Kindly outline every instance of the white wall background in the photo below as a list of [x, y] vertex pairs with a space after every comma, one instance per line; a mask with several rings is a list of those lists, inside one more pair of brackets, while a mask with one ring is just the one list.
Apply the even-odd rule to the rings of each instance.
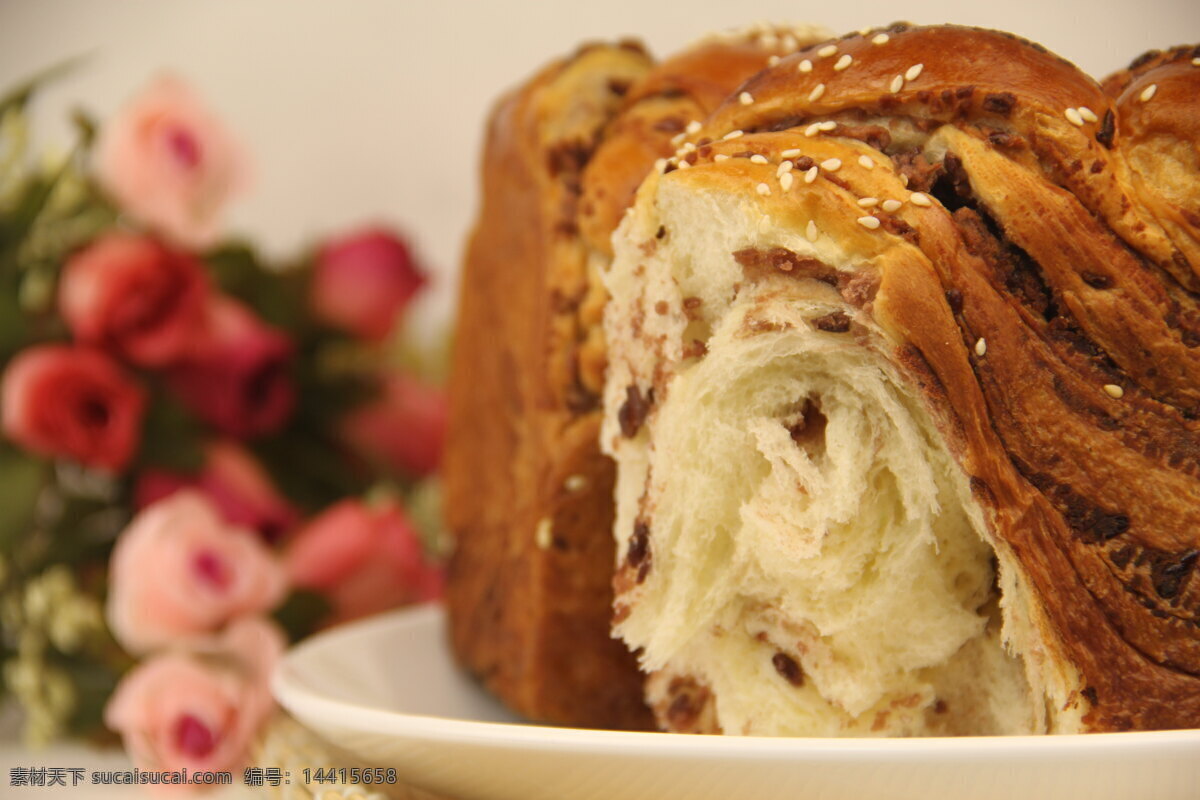
[[443, 277], [421, 316], [436, 319], [448, 311], [463, 238], [475, 209], [477, 160], [486, 111], [497, 94], [552, 57], [570, 50], [581, 40], [638, 35], [658, 54], [665, 54], [710, 31], [760, 20], [819, 22], [839, 32], [905, 19], [920, 23], [954, 22], [1004, 28], [1041, 42], [1099, 77], [1148, 49], [1200, 40], [1200, 0], [1010, 0], [980, 4], [951, 0], [820, 2], [813, 0], [668, 1], [641, 0], [468, 2], [411, 0], [0, 0], [0, 88], [40, 68], [81, 53], [91, 54], [86, 66], [45, 93], [37, 109], [38, 130], [66, 144], [65, 110], [81, 103], [103, 119], [159, 69], [171, 69], [191, 81], [243, 139], [255, 162], [255, 187], [232, 210], [232, 228], [252, 234], [274, 254], [286, 255], [312, 239], [364, 221], [383, 221], [408, 231], [432, 268]]

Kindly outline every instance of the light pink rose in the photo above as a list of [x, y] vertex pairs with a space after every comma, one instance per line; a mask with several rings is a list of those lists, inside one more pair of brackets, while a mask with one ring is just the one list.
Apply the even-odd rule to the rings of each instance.
[[69, 458], [89, 466], [116, 472], [124, 468], [136, 452], [140, 439], [145, 400], [143, 390], [108, 356], [92, 349], [65, 345], [38, 345], [22, 351], [9, 362], [0, 382], [0, 400], [3, 432], [11, 440], [30, 451], [44, 456]]
[[128, 652], [141, 654], [162, 646], [193, 640], [214, 631], [236, 617], [268, 611], [281, 601], [286, 587], [283, 571], [269, 549], [251, 532], [225, 524], [211, 503], [202, 495], [191, 490], [179, 492], [141, 511], [117, 540], [111, 557], [107, 620], [115, 638]]
[[204, 248], [217, 239], [222, 208], [246, 183], [245, 160], [240, 149], [217, 118], [203, 104], [191, 88], [178, 78], [167, 75], [156, 80], [103, 126], [97, 148], [97, 173], [102, 185], [124, 212], [176, 243], [191, 248]]
[[135, 506], [142, 509], [183, 489], [196, 489], [209, 497], [227, 523], [256, 530], [269, 542], [278, 541], [295, 526], [299, 518], [298, 513], [281, 494], [260, 462], [240, 444], [229, 440], [218, 440], [205, 446], [205, 461], [199, 474], [187, 475], [161, 470], [149, 470], [139, 476], [135, 489]]
[[446, 395], [441, 388], [427, 384], [407, 375], [397, 373], [383, 378], [380, 396], [349, 413], [342, 423], [343, 436], [353, 450], [375, 464], [410, 477], [419, 477], [435, 472], [439, 466], [444, 443], [448, 411]]
[[280, 331], [266, 324], [242, 303], [226, 296], [214, 296], [208, 305], [203, 332], [188, 356], [170, 370], [169, 384], [181, 401], [203, 420], [222, 433], [242, 439], [277, 432], [287, 421], [295, 405], [295, 390], [289, 371], [293, 350], [291, 341]]
[[440, 594], [439, 570], [424, 561], [420, 540], [416, 530], [397, 505], [390, 503], [372, 509], [358, 500], [345, 500], [333, 506], [315, 518], [296, 535], [284, 555], [287, 573], [294, 585], [319, 591], [331, 601], [333, 610], [328, 623], [334, 624], [417, 601], [433, 599]]
[[61, 313], [78, 340], [102, 347], [134, 363], [155, 368], [171, 363], [187, 350], [201, 328], [208, 287], [202, 267], [193, 256], [173, 251], [151, 238], [118, 232], [106, 234], [70, 258], [64, 267], [59, 292]]
[[250, 743], [273, 709], [268, 683], [271, 670], [281, 654], [286, 643], [277, 626], [261, 618], [247, 618], [233, 623], [222, 636], [200, 643], [195, 649], [164, 652], [141, 662], [121, 680], [104, 710], [105, 725], [121, 735], [127, 751], [139, 769], [158, 771], [234, 770], [245, 763]]
[[405, 242], [389, 231], [373, 227], [329, 242], [318, 251], [311, 291], [311, 304], [317, 316], [329, 324], [369, 340], [382, 340], [392, 331], [399, 316], [426, 281]]

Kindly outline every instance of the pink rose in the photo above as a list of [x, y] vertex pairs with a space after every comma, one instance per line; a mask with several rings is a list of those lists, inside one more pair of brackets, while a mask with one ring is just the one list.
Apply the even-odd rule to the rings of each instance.
[[342, 423], [342, 434], [352, 449], [372, 462], [408, 476], [422, 476], [436, 471], [439, 467], [444, 442], [448, 411], [445, 391], [403, 374], [393, 374], [383, 380], [379, 397], [351, 412]]
[[135, 504], [140, 510], [185, 488], [195, 489], [207, 496], [227, 523], [256, 530], [268, 541], [278, 541], [298, 522], [298, 513], [279, 492], [264, 468], [246, 449], [233, 441], [221, 440], [206, 445], [204, 466], [197, 475], [186, 475], [160, 470], [149, 470], [139, 477], [135, 490]]
[[288, 371], [292, 353], [292, 344], [283, 333], [261, 321], [249, 308], [230, 298], [218, 295], [209, 303], [204, 331], [192, 352], [170, 372], [170, 384], [183, 403], [202, 419], [222, 433], [243, 438], [276, 432], [286, 423], [295, 403], [294, 387]]
[[363, 338], [376, 341], [384, 339], [392, 330], [399, 315], [427, 280], [416, 265], [407, 245], [393, 234], [381, 229], [368, 229], [327, 243], [318, 252], [311, 291], [311, 302], [316, 315], [329, 324]]
[[181, 491], [140, 512], [118, 538], [110, 560], [110, 582], [106, 616], [115, 639], [130, 653], [142, 653], [169, 644], [189, 641], [215, 630], [236, 617], [271, 610], [281, 601], [286, 587], [283, 571], [269, 549], [248, 531], [226, 525], [206, 498], [193, 491]]
[[117, 472], [126, 466], [137, 450], [145, 402], [143, 391], [107, 355], [91, 349], [64, 345], [41, 345], [26, 349], [12, 359], [5, 370], [0, 388], [3, 432], [20, 446], [40, 455], [73, 459], [85, 465]]
[[240, 150], [224, 128], [185, 83], [175, 77], [162, 77], [154, 82], [103, 127], [97, 147], [97, 169], [100, 182], [124, 212], [178, 244], [191, 248], [204, 248], [216, 241], [223, 205], [246, 183], [244, 160]]
[[60, 306], [63, 316], [77, 339], [112, 351], [134, 363], [145, 366], [162, 366], [175, 360], [186, 351], [202, 325], [207, 287], [204, 273], [198, 262], [189, 255], [172, 251], [150, 238], [123, 233], [109, 233], [66, 261], [60, 286]]
[[433, 599], [440, 594], [439, 571], [425, 562], [418, 534], [399, 507], [390, 503], [373, 510], [357, 500], [345, 500], [333, 506], [315, 518], [297, 534], [284, 555], [285, 567], [293, 585], [322, 592], [334, 605], [330, 623], [341, 622], [417, 601]]
[[156, 655], [140, 663], [119, 682], [104, 711], [105, 724], [121, 735], [128, 753], [140, 769], [155, 771], [215, 771], [236, 769], [244, 764], [254, 735], [269, 717], [273, 707], [268, 685], [269, 675], [286, 645], [277, 627], [261, 618], [249, 618], [234, 623], [222, 636], [191, 651], [174, 651]]

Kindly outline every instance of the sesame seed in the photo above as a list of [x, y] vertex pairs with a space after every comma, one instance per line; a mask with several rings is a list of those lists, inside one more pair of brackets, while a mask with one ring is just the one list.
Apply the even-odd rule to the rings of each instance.
[[535, 542], [538, 548], [544, 550], [548, 549], [552, 544], [552, 521], [549, 517], [540, 519], [535, 529]]
[[849, 67], [853, 61], [853, 57], [849, 54], [843, 54], [834, 65], [834, 71], [842, 71]]
[[893, 199], [887, 199], [882, 202], [881, 206], [884, 211], [890, 213], [899, 210], [902, 205], [900, 201]]
[[771, 55], [767, 61], [768, 66], [774, 67], [779, 63], [781, 59], [778, 55]]
[[797, 157], [801, 154], [801, 150], [798, 148], [792, 148], [784, 150], [779, 154], [784, 158], [793, 158]]
[[879, 219], [873, 216], [864, 216], [857, 219], [859, 224], [869, 229], [874, 230], [879, 228], [881, 224]]
[[923, 70], [923, 63], [919, 63], [912, 66], [905, 72], [904, 76], [907, 81], [913, 81], [917, 79]]
[[686, 134], [682, 132], [677, 134], [670, 139], [670, 143], [674, 146], [678, 147], [682, 143], [685, 138]]
[[819, 130], [824, 131], [832, 131], [837, 127], [837, 123], [833, 121], [824, 121], [819, 123]]
[[765, 164], [769, 163], [767, 158], [760, 154], [754, 154], [749, 159], [752, 163], [759, 164]]
[[691, 167], [691, 165], [688, 161], [684, 160], [680, 160], [678, 164], [678, 168], [682, 170], [683, 169], [687, 169]]
[[832, 43], [821, 48], [817, 51], [817, 55], [822, 58], [834, 55], [838, 50], [837, 46]]
[[902, 75], [896, 75], [892, 80], [889, 87], [891, 93], [898, 93], [904, 85], [904, 79]]
[[808, 126], [805, 130], [805, 136], [810, 137], [815, 137], [820, 130], [820, 123], [814, 122]]
[[813, 183], [816, 179], [820, 169], [816, 166], [814, 166], [805, 172], [805, 182], [809, 184]]
[[757, 193], [762, 196], [767, 196], [771, 194], [770, 187], [765, 183], [759, 183], [756, 188]]
[[764, 49], [773, 49], [778, 43], [778, 36], [772, 32], [765, 33], [759, 38], [759, 42]]
[[806, 238], [811, 242], [815, 242], [820, 234], [814, 220], [810, 220], [807, 224], [806, 229]]
[[933, 205], [929, 197], [923, 193], [919, 192], [915, 192], [910, 195], [909, 200], [915, 205], [925, 207], [929, 207]]
[[860, 28], [858, 32], [860, 36], [865, 37], [871, 32], [872, 28], [868, 26], [866, 27]]
[[779, 180], [781, 187], [785, 192], [791, 189], [794, 179], [792, 173], [786, 172], [779, 176]]
[[723, 136], [723, 140], [732, 140], [743, 136], [744, 132], [740, 129], [729, 132]]
[[1148, 102], [1155, 95], [1157, 88], [1157, 84], [1151, 84], [1142, 91], [1140, 95], [1140, 100], [1143, 102]]
[[982, 357], [986, 354], [987, 348], [986, 340], [981, 337], [975, 342], [974, 350], [977, 356]]
[[887, 43], [890, 38], [888, 34], [884, 33], [880, 33], [873, 37], [871, 41], [875, 45], [882, 45]]
[[798, 40], [793, 34], [786, 34], [782, 37], [781, 44], [782, 48], [789, 51], [794, 51], [798, 46]]
[[859, 156], [858, 162], [863, 168], [868, 169], [873, 169], [875, 165], [873, 160], [867, 155], [864, 154]]
[[714, 162], [721, 162], [729, 159], [731, 157], [727, 154], [720, 153], [722, 154], [716, 154], [713, 158]]
[[656, 171], [660, 173], [664, 170], [667, 164], [667, 160], [663, 158], [658, 158], [655, 162], [654, 166]]
[[813, 88], [808, 97], [808, 102], [815, 102], [822, 96], [825, 90], [825, 83], [821, 83]]
[[1075, 108], [1067, 108], [1064, 113], [1068, 121], [1077, 126], [1083, 126], [1084, 121], [1079, 111]]
[[749, 105], [753, 104], [754, 100], [753, 96], [748, 92], [744, 91], [739, 94], [739, 102], [743, 105]]
[[1114, 384], [1107, 384], [1103, 386], [1104, 391], [1111, 397], [1115, 399], [1119, 399], [1123, 397], [1124, 391], [1121, 386]]
[[779, 164], [777, 171], [777, 175], [782, 175], [789, 172], [793, 169], [793, 162], [789, 160], [785, 160]]
[[856, 203], [861, 207], [875, 207], [879, 202], [878, 198], [872, 197], [862, 197]]
[[1196, 57], [1191, 60], [1191, 64], [1194, 66], [1200, 67], [1200, 57]]
[[695, 144], [692, 142], [685, 142], [680, 149], [681, 153], [685, 155], [697, 149]]
[[702, 127], [702, 123], [697, 120], [693, 120], [688, 123], [685, 129], [686, 134], [692, 135], [700, 131]]
[[1089, 108], [1085, 106], [1078, 107], [1079, 114], [1085, 121], [1094, 123], [1099, 121], [1097, 115]]
[[907, 174], [901, 174], [899, 177], [902, 186], [907, 187], [909, 184], [909, 178]]
[[820, 163], [820, 167], [826, 171], [835, 172], [841, 167], [842, 163], [840, 159], [834, 158], [824, 160]]
[[564, 488], [569, 491], [574, 492], [583, 489], [587, 484], [587, 479], [585, 475], [579, 474], [574, 474], [569, 476], [568, 476], [564, 482]]
[[801, 73], [808, 73], [812, 71], [813, 67], [812, 62], [808, 59], [804, 59], [799, 62], [798, 69]]

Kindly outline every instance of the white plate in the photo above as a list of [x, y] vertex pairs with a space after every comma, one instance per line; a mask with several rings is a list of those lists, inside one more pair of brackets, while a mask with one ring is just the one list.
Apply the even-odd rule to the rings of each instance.
[[273, 678], [276, 697], [287, 710], [334, 745], [372, 766], [394, 767], [405, 782], [461, 800], [964, 800], [1195, 800], [1200, 797], [1200, 730], [1051, 737], [985, 737], [950, 739], [791, 739], [716, 737], [586, 730], [522, 724], [457, 669], [447, 649], [442, 608], [427, 606], [388, 614], [313, 637], [289, 652]]

